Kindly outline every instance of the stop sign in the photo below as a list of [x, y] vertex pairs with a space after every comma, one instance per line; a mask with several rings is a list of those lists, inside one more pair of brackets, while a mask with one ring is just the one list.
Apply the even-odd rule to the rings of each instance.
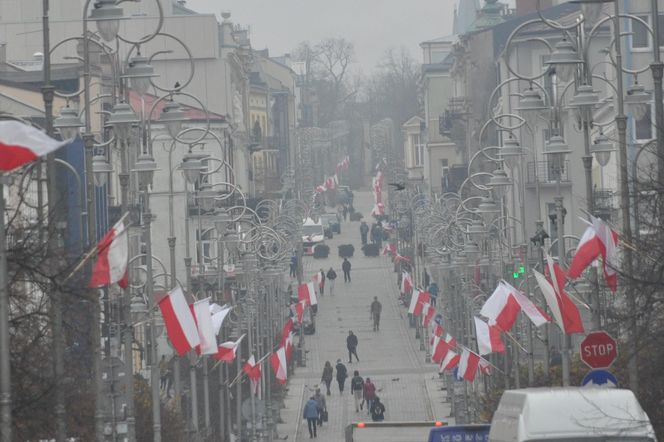
[[617, 343], [609, 334], [603, 331], [595, 331], [587, 335], [580, 345], [580, 355], [582, 360], [590, 367], [596, 369], [609, 367], [615, 360], [617, 356]]

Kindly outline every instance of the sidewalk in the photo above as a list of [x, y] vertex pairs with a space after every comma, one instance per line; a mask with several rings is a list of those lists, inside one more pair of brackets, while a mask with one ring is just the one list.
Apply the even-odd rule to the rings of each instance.
[[[308, 352], [306, 367], [300, 367], [289, 381], [289, 391], [282, 414], [283, 423], [278, 428], [280, 436], [288, 435], [290, 440], [309, 440], [309, 434], [301, 414], [302, 400], [313, 394], [313, 389], [319, 384], [324, 364], [329, 360], [334, 367], [338, 358], [346, 365], [350, 376], [357, 369], [365, 379], [368, 375], [377, 387], [378, 393], [387, 410], [385, 416], [387, 421], [442, 420], [449, 422], [450, 406], [444, 402], [445, 395], [434, 364], [424, 364], [424, 355], [414, 337], [414, 331], [408, 328], [407, 311], [399, 305], [396, 279], [389, 257], [365, 258], [360, 248], [359, 222], [344, 222], [342, 226], [342, 233], [327, 241], [330, 248], [330, 258], [317, 260], [305, 258], [305, 277], [309, 277], [322, 267], [326, 272], [331, 265], [338, 274], [334, 296], [327, 294], [320, 296], [315, 335], [305, 336], [305, 347]], [[335, 379], [332, 386], [332, 395], [327, 397], [329, 420], [319, 432], [318, 441], [343, 441], [343, 431], [348, 423], [371, 420], [366, 410], [356, 413], [348, 378], [344, 396], [340, 396]], [[351, 282], [345, 285], [340, 267], [342, 260], [338, 258], [337, 245], [349, 243], [355, 245], [355, 254], [352, 259]], [[347, 364], [347, 353], [345, 340], [349, 330], [353, 330], [359, 339], [358, 354], [360, 361]], [[380, 332], [373, 332], [369, 307], [375, 295], [383, 305]], [[355, 192], [355, 207], [367, 215], [372, 205], [372, 195], [368, 192]]]

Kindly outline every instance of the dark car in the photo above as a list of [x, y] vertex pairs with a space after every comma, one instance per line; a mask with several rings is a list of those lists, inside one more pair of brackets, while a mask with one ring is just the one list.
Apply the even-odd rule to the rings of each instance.
[[326, 237], [330, 239], [333, 237], [333, 233], [341, 234], [341, 225], [338, 218], [338, 215], [333, 213], [325, 213], [320, 216], [320, 220], [324, 227]]

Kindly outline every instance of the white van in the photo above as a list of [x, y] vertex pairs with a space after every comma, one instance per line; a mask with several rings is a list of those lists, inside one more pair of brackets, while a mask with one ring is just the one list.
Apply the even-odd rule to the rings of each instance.
[[655, 434], [648, 417], [641, 407], [632, 391], [623, 389], [599, 388], [567, 387], [563, 388], [536, 388], [505, 391], [493, 418], [489, 435], [489, 441], [507, 441], [511, 442], [528, 441], [611, 441], [652, 442], [656, 441]]
[[325, 238], [324, 227], [320, 219], [316, 223], [312, 218], [308, 218], [303, 221], [302, 230], [303, 251], [304, 255], [313, 255], [314, 247], [318, 244], [324, 243]]

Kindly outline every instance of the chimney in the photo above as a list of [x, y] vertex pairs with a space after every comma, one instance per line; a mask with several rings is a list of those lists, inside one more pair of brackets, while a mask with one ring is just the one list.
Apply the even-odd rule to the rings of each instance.
[[[526, 15], [537, 11], [537, 1], [531, 0], [516, 0], [516, 15], [517, 17]], [[553, 0], [541, 0], [540, 5], [542, 10], [549, 8], [553, 6]]]

